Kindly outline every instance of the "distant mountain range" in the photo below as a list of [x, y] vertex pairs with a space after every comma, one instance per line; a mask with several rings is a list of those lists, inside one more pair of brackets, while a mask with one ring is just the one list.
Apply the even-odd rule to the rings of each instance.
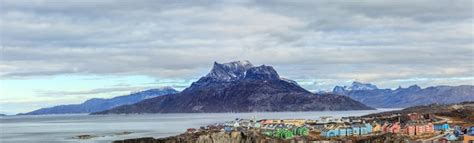
[[174, 113], [219, 112], [235, 112], [286, 111], [311, 111], [334, 110], [365, 110], [374, 109], [345, 96], [326, 94], [321, 95], [311, 93], [298, 85], [296, 82], [286, 79], [280, 77], [273, 67], [264, 65], [258, 66], [254, 66], [248, 61], [237, 61], [223, 64], [215, 62], [211, 71], [206, 76], [202, 77], [180, 93], [166, 95], [144, 100], [135, 104], [122, 106], [92, 114], [108, 114], [112, 113], [116, 114], [127, 113]]
[[152, 89], [139, 92], [133, 93], [129, 95], [120, 96], [108, 99], [96, 98], [90, 99], [81, 104], [62, 105], [46, 108], [42, 108], [31, 112], [19, 114], [22, 115], [30, 115], [53, 114], [61, 114], [84, 113], [88, 113], [97, 112], [113, 108], [118, 106], [132, 104], [136, 103], [143, 100], [163, 95], [170, 94], [178, 93], [179, 92], [170, 87], [164, 87], [166, 88]]
[[351, 86], [336, 86], [333, 90], [333, 94], [343, 95], [347, 96], [353, 99], [363, 103], [369, 106], [379, 108], [403, 108], [412, 106], [434, 104], [432, 103], [446, 104], [463, 102], [468, 101], [474, 101], [474, 86], [470, 85], [450, 86], [437, 86], [429, 87], [422, 89], [417, 85], [413, 85], [406, 88], [400, 87], [394, 90], [392, 89], [380, 89], [376, 86], [372, 84], [367, 83], [353, 82]]

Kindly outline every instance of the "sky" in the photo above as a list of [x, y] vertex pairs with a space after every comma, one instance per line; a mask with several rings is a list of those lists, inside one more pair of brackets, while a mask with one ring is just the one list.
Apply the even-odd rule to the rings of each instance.
[[91, 98], [108, 98], [146, 89], [170, 86], [181, 90], [211, 70], [214, 61], [221, 63], [247, 59], [255, 65], [272, 65], [281, 76], [294, 80], [310, 91], [330, 91], [335, 85], [348, 85], [353, 81], [358, 81], [375, 84], [382, 88], [406, 87], [415, 83], [423, 87], [442, 85], [474, 85], [474, 33], [473, 0], [370, 0], [358, 1], [336, 0], [303, 0], [299, 1], [287, 0], [231, 0], [227, 1], [205, 0], [182, 1], [168, 0], [82, 0], [78, 1], [60, 0], [0, 0], [0, 113], [12, 114], [31, 111], [39, 108], [62, 104], [77, 104]]

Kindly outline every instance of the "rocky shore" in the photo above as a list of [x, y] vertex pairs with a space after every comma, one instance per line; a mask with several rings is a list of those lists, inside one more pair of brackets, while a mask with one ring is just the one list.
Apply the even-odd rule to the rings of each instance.
[[[462, 103], [447, 105], [432, 105], [413, 107], [402, 110], [373, 114], [360, 117], [350, 117], [338, 119], [331, 119], [322, 116], [321, 120], [297, 119], [265, 119], [256, 121], [247, 119], [237, 119], [233, 121], [211, 125], [197, 129], [190, 128], [185, 133], [175, 136], [154, 139], [150, 137], [114, 141], [114, 143], [269, 143], [267, 142], [275, 143], [316, 142], [402, 142], [425, 141], [440, 141], [444, 140], [455, 141], [461, 140], [463, 134], [468, 134], [464, 131], [472, 131], [474, 102], [466, 102]], [[416, 131], [412, 130], [416, 126]]]
[[283, 139], [272, 138], [262, 135], [257, 132], [249, 131], [251, 132], [243, 131], [235, 131], [226, 133], [221, 131], [214, 131], [210, 132], [206, 132], [186, 133], [176, 136], [154, 139], [156, 138], [149, 137], [121, 140], [114, 141], [113, 143], [296, 143], [303, 142], [303, 143], [310, 142], [312, 143], [327, 142], [382, 142], [393, 141], [402, 143], [412, 141], [408, 137], [404, 136], [400, 136], [395, 134], [386, 134], [368, 137], [355, 138], [349, 139], [337, 139], [323, 140], [307, 138], [303, 138]]
[[269, 142], [273, 142], [277, 139], [272, 139], [259, 134], [253, 131], [238, 131], [226, 132], [215, 130], [210, 131], [201, 131], [193, 133], [186, 133], [176, 136], [155, 139], [150, 137], [133, 139], [128, 139], [124, 140], [114, 141], [114, 143], [252, 143]]

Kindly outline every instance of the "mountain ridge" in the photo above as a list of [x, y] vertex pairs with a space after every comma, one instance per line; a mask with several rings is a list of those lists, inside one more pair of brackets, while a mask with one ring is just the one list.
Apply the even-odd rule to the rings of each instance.
[[83, 103], [77, 104], [59, 105], [51, 107], [41, 108], [30, 112], [17, 114], [20, 115], [32, 115], [55, 114], [62, 114], [85, 113], [89, 113], [101, 111], [113, 108], [118, 106], [136, 103], [142, 100], [150, 98], [168, 94], [176, 93], [179, 92], [170, 87], [163, 87], [161, 88], [151, 89], [132, 93], [128, 95], [117, 96], [112, 98], [92, 98], [85, 101]]
[[353, 90], [349, 90], [346, 88], [339, 88], [342, 86], [337, 86], [331, 91], [335, 94], [347, 96], [353, 99], [368, 105], [379, 108], [402, 108], [406, 107], [424, 105], [436, 103], [442, 104], [446, 104], [462, 102], [469, 101], [474, 101], [474, 86], [470, 85], [448, 86], [444, 85], [434, 86], [423, 88], [415, 84], [405, 88], [399, 87], [396, 89], [377, 89]]
[[215, 61], [212, 70], [207, 75], [202, 77], [180, 93], [167, 95], [145, 100], [132, 105], [125, 105], [101, 112], [93, 113], [94, 114], [111, 114], [134, 113], [191, 113], [214, 112], [264, 112], [287, 111], [310, 111], [333, 110], [367, 110], [374, 109], [351, 99], [347, 97], [335, 95], [315, 95], [300, 86], [295, 82], [291, 80], [281, 78], [273, 67], [265, 65], [258, 66], [254, 66], [248, 61], [236, 61], [234, 62], [220, 64]]

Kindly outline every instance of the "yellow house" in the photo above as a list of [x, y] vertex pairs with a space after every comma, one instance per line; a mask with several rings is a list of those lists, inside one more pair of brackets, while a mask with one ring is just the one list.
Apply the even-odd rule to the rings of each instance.
[[467, 143], [474, 142], [474, 136], [466, 134], [465, 136], [464, 134], [464, 140], [463, 138], [464, 142], [465, 143]]
[[372, 123], [372, 132], [380, 132], [381, 130], [381, 128], [382, 126], [376, 122]]
[[285, 119], [287, 120], [283, 120], [282, 123], [284, 124], [298, 126], [303, 126], [306, 122], [306, 120], [304, 119]]

